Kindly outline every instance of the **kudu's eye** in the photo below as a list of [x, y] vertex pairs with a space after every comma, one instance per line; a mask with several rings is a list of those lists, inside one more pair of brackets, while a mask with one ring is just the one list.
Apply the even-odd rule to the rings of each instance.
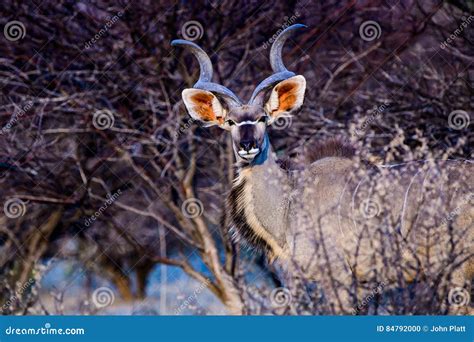
[[236, 124], [235, 123], [234, 121], [229, 119], [230, 120], [226, 120], [226, 122], [228, 126], [232, 126]]
[[258, 121], [259, 122], [266, 123], [268, 119], [268, 118], [267, 116], [263, 116], [259, 118]]

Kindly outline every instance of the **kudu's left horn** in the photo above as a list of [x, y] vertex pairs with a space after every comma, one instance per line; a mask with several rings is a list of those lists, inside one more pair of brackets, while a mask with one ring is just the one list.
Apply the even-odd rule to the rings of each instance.
[[204, 50], [194, 43], [186, 40], [178, 39], [172, 41], [171, 44], [173, 46], [181, 46], [187, 49], [195, 56], [199, 63], [200, 69], [200, 75], [198, 80], [193, 87], [199, 89], [209, 91], [217, 95], [219, 95], [231, 105], [237, 105], [241, 104], [240, 99], [230, 90], [226, 87], [222, 85], [212, 82], [213, 70], [212, 63], [209, 57]]

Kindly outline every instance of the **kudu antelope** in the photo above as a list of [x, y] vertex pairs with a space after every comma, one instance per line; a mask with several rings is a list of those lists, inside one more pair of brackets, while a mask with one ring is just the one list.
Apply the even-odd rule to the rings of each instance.
[[[300, 278], [314, 279], [325, 292], [326, 297], [341, 304], [339, 312], [349, 313], [354, 304], [354, 296], [348, 289], [355, 276], [361, 282], [379, 277], [386, 284], [406, 284], [429, 273], [438, 273], [446, 267], [453, 267], [448, 276], [452, 285], [467, 288], [473, 275], [473, 183], [472, 162], [415, 162], [395, 167], [369, 166], [361, 162], [343, 145], [332, 142], [319, 151], [321, 156], [303, 170], [286, 170], [280, 167], [272, 151], [267, 129], [278, 118], [290, 116], [302, 106], [306, 87], [305, 78], [288, 70], [282, 60], [282, 48], [289, 35], [305, 25], [296, 24], [285, 29], [273, 43], [270, 53], [270, 63], [274, 73], [257, 85], [246, 105], [228, 88], [212, 82], [213, 69], [210, 58], [200, 47], [190, 41], [174, 40], [171, 45], [185, 47], [197, 57], [200, 67], [200, 77], [191, 89], [183, 89], [182, 98], [190, 116], [208, 126], [216, 125], [230, 132], [239, 171], [228, 197], [235, 235], [253, 246], [264, 250], [271, 260], [277, 260], [284, 267], [287, 285]], [[391, 269], [391, 263], [405, 265]]]

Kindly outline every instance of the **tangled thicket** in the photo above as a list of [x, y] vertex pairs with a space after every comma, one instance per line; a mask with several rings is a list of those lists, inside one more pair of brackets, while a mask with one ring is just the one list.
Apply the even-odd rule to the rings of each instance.
[[[258, 272], [273, 286], [271, 271], [257, 257], [244, 254], [228, 235], [229, 216], [224, 205], [235, 172], [229, 137], [215, 128], [205, 129], [189, 121], [180, 98], [181, 90], [196, 81], [199, 69], [191, 56], [170, 47], [170, 40], [183, 37], [183, 25], [194, 19], [202, 25], [202, 35], [197, 42], [212, 56], [216, 80], [247, 99], [258, 82], [270, 74], [268, 41], [288, 20], [304, 23], [310, 27], [290, 42], [283, 55], [289, 69], [305, 76], [308, 84], [304, 107], [284, 128], [270, 130], [272, 144], [279, 157], [296, 159], [321, 140], [341, 135], [352, 141], [361, 157], [373, 163], [390, 163], [423, 159], [472, 159], [473, 134], [468, 124], [473, 107], [473, 25], [457, 34], [450, 44], [441, 45], [472, 15], [469, 1], [285, 1], [271, 2], [207, 1], [203, 2], [133, 1], [62, 2], [44, 1], [39, 5], [7, 0], [0, 5], [1, 27], [15, 19], [25, 24], [25, 38], [13, 42], [2, 37], [0, 64], [1, 101], [0, 106], [0, 203], [15, 199], [21, 213], [15, 218], [0, 216], [0, 276], [5, 284], [0, 293], [2, 304], [8, 301], [32, 278], [39, 287], [44, 264], [53, 260], [76, 260], [86, 272], [108, 278], [125, 301], [145, 297], [148, 277], [157, 263], [179, 267], [206, 287], [230, 308], [243, 300], [246, 314], [260, 312], [258, 289], [249, 286], [244, 269], [265, 268]], [[45, 312], [38, 301], [37, 288], [24, 290], [3, 313]], [[362, 39], [358, 27], [371, 19], [380, 25], [380, 36], [372, 40]], [[98, 129], [94, 119], [99, 115], [114, 122], [109, 129]], [[461, 123], [450, 122], [449, 114], [461, 110]], [[199, 257], [203, 267], [197, 267], [187, 258], [193, 253]], [[196, 199], [193, 210], [190, 215], [182, 206]], [[440, 308], [429, 306], [417, 312], [432, 312]], [[395, 312], [407, 312], [408, 306]]]

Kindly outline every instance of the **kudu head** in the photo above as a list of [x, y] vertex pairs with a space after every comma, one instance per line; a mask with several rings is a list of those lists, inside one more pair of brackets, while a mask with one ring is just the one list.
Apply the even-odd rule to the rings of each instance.
[[306, 82], [304, 77], [287, 70], [282, 60], [282, 49], [291, 32], [306, 26], [299, 24], [295, 24], [282, 31], [272, 45], [270, 52], [270, 61], [273, 74], [262, 81], [254, 90], [249, 101], [245, 104], [230, 90], [224, 86], [212, 82], [213, 68], [210, 58], [198, 45], [186, 40], [172, 40], [172, 46], [182, 46], [190, 50], [198, 60], [200, 67], [200, 76], [193, 88], [183, 89], [182, 96], [184, 103], [191, 117], [202, 122], [207, 126], [217, 125], [231, 133], [233, 142], [233, 147], [237, 160], [245, 165], [260, 164], [266, 160], [269, 148], [269, 143], [266, 130], [277, 118], [287, 116], [301, 107], [304, 97]]

